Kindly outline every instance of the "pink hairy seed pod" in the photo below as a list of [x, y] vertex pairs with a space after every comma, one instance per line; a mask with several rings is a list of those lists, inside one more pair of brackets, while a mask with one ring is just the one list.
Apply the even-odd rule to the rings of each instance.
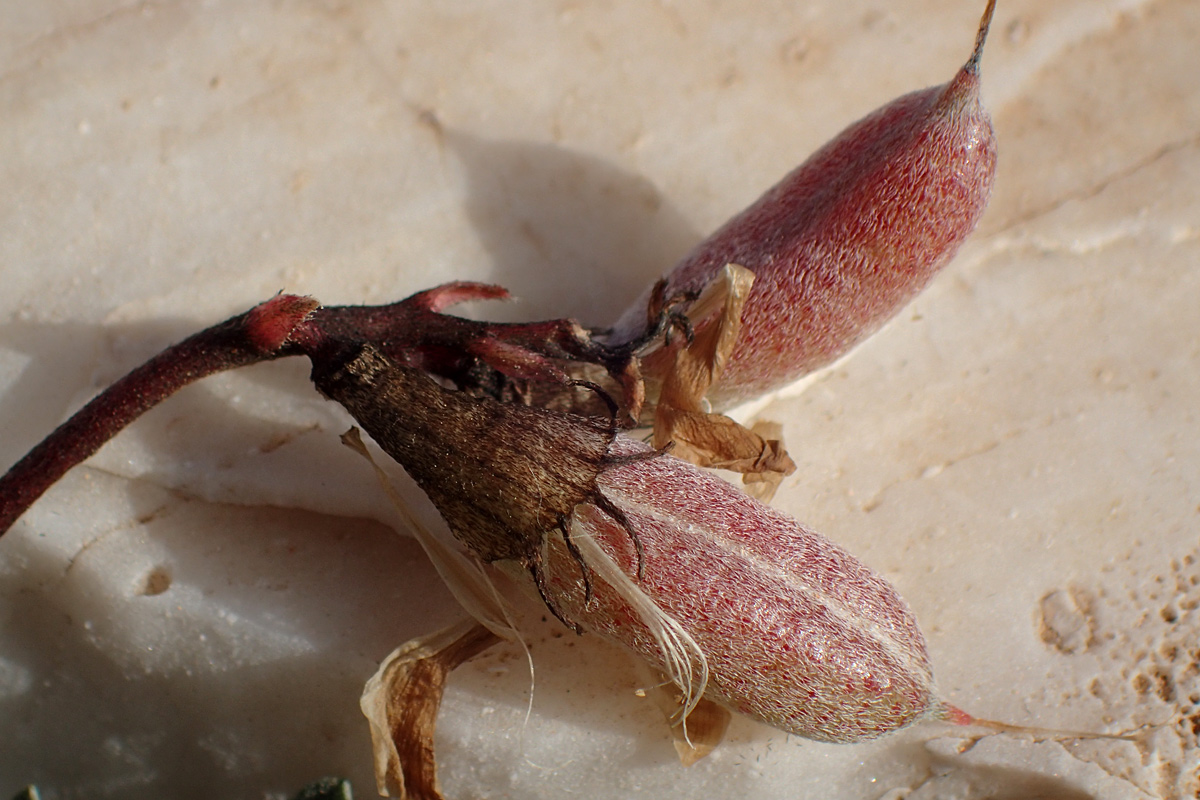
[[[740, 264], [756, 274], [752, 291], [743, 311], [741, 336], [725, 369], [707, 397], [716, 409], [726, 408], [781, 387], [835, 360], [882, 326], [922, 290], [949, 261], [985, 211], [994, 177], [996, 150], [992, 121], [980, 102], [980, 58], [995, 4], [993, 0], [986, 7], [971, 57], [950, 82], [902, 96], [850, 126], [685, 257], [668, 276], [668, 293], [702, 290], [727, 263]], [[632, 338], [645, 324], [648, 293], [627, 310], [614, 327], [614, 342]], [[647, 376], [661, 375], [672, 363], [665, 354], [647, 357], [643, 365]]]
[[[619, 435], [608, 452], [618, 463], [597, 475], [597, 490], [626, 516], [628, 528], [586, 502], [576, 508], [571, 535], [579, 546], [589, 536], [654, 604], [692, 637], [707, 660], [707, 698], [781, 730], [815, 740], [849, 742], [871, 739], [924, 718], [950, 719], [957, 710], [937, 697], [924, 638], [910, 609], [890, 584], [837, 545], [709, 473], [670, 456], [631, 461], [627, 458], [649, 451], [640, 443]], [[587, 602], [580, 568], [561, 540], [553, 539], [545, 565], [552, 601], [585, 629], [623, 645], [665, 671], [663, 647], [622, 594], [605, 580], [592, 580], [592, 600]], [[630, 533], [640, 541], [645, 554], [641, 578]], [[596, 563], [583, 549], [589, 568]]]

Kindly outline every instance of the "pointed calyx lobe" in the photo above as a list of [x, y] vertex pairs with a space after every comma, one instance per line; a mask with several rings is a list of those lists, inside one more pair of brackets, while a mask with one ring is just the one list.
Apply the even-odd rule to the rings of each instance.
[[[720, 380], [708, 396], [715, 408], [726, 408], [783, 386], [839, 357], [884, 324], [931, 281], [977, 224], [991, 193], [996, 153], [992, 123], [979, 98], [979, 60], [994, 3], [988, 5], [971, 58], [950, 82], [900, 97], [850, 126], [684, 258], [668, 276], [668, 292], [699, 291], [728, 263], [740, 264], [756, 274], [752, 293], [743, 311], [741, 337]], [[631, 335], [641, 323], [646, 305], [644, 298], [628, 310], [614, 328], [614, 342]], [[646, 358], [642, 368], [649, 379], [669, 370], [670, 360], [665, 354]]]

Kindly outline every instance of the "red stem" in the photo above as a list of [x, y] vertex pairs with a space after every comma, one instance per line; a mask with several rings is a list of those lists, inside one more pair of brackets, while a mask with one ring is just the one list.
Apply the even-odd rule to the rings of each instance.
[[75, 465], [81, 463], [137, 417], [185, 385], [218, 372], [297, 353], [285, 347], [289, 337], [317, 305], [316, 300], [284, 294], [169, 347], [103, 391], [48, 436], [0, 478], [0, 536], [54, 483]]

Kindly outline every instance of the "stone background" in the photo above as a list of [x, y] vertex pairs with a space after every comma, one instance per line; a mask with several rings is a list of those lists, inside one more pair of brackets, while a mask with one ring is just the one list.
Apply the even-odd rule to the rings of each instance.
[[[634, 695], [639, 679], [624, 654], [535, 619], [529, 626], [538, 680], [527, 722], [529, 676], [519, 648], [501, 648], [456, 673], [440, 722], [441, 777], [450, 798], [1067, 798], [1192, 797], [1200, 786], [1200, 619], [1200, 270], [1200, 5], [1191, 0], [1002, 0], [984, 60], [985, 92], [1002, 148], [994, 200], [977, 233], [933, 287], [880, 334], [805, 389], [765, 404], [757, 413], [780, 422], [799, 468], [775, 502], [863, 558], [897, 585], [924, 625], [944, 696], [981, 717], [1084, 730], [1120, 730], [1156, 722], [1144, 745], [989, 737], [968, 748], [954, 729], [932, 724], [860, 746], [815, 745], [739, 719], [719, 752], [687, 771], [679, 767], [657, 709]], [[505, 320], [571, 315], [602, 325], [694, 243], [851, 121], [903, 92], [948, 80], [969, 52], [982, 3], [945, 0], [808, 2], [111, 2], [0, 3], [0, 278], [0, 467], [10, 464], [91, 394], [169, 343], [285, 289], [332, 303], [385, 302], [451, 278], [489, 280], [511, 287], [519, 301], [466, 312]], [[154, 411], [52, 490], [0, 543], [0, 795], [36, 781], [50, 798], [283, 798], [322, 774], [350, 776], [360, 797], [373, 796], [367, 731], [356, 704], [362, 684], [392, 647], [459, 616], [418, 547], [381, 525], [380, 497], [365, 465], [336, 442], [348, 419], [309, 388], [304, 364], [281, 362], [203, 381]]]

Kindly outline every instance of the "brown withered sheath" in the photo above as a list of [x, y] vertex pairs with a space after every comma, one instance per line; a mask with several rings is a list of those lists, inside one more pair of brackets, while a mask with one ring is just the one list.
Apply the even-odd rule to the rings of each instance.
[[[609, 466], [629, 460], [610, 456], [610, 448], [620, 429], [614, 420], [501, 402], [443, 388], [421, 371], [398, 365], [370, 343], [346, 342], [337, 353], [313, 357], [312, 381], [322, 393], [343, 405], [390, 457], [402, 464], [442, 514], [454, 535], [484, 562], [514, 560], [528, 568], [547, 607], [570, 628], [582, 630], [564, 615], [549, 595], [542, 562], [546, 534], [556, 528], [562, 532], [590, 587], [588, 571], [571, 542], [568, 522], [575, 508], [585, 502], [593, 503], [624, 527], [624, 515], [605, 499], [596, 487], [596, 477]], [[636, 547], [641, 544], [630, 530]]]

